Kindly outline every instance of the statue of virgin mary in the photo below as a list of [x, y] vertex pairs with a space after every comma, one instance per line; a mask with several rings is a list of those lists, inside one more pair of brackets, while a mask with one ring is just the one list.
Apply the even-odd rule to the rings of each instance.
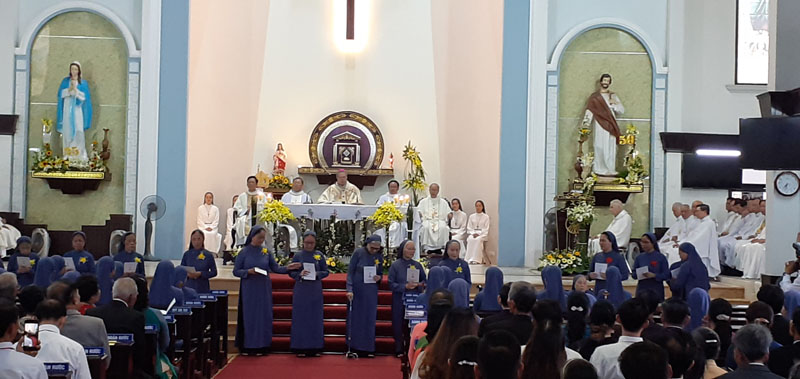
[[90, 91], [88, 82], [82, 78], [80, 62], [75, 61], [69, 65], [69, 75], [62, 80], [58, 94], [57, 129], [62, 135], [63, 158], [76, 161], [88, 161], [84, 131], [90, 128], [92, 119], [92, 108]]

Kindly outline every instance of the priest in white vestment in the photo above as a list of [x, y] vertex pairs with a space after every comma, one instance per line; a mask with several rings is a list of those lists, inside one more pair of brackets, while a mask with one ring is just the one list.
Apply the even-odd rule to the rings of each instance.
[[318, 199], [318, 203], [325, 204], [363, 204], [360, 191], [355, 185], [349, 183], [347, 174], [344, 170], [340, 170], [336, 175], [336, 182], [327, 188]]
[[710, 210], [709, 206], [705, 204], [700, 204], [695, 211], [695, 216], [699, 221], [695, 227], [684, 240], [678, 241], [677, 245], [687, 242], [692, 243], [695, 247], [699, 256], [706, 267], [710, 278], [715, 278], [721, 273], [721, 269], [717, 247], [717, 235], [716, 224], [709, 216]]
[[214, 196], [212, 192], [207, 192], [204, 196], [204, 203], [198, 207], [197, 214], [197, 228], [202, 231], [204, 235], [204, 245], [205, 249], [213, 253], [217, 253], [220, 249], [220, 237], [218, 228], [219, 222], [219, 209], [214, 203]]
[[425, 198], [420, 201], [417, 207], [417, 214], [421, 222], [419, 239], [423, 251], [427, 252], [435, 250], [442, 250], [450, 237], [450, 230], [447, 223], [447, 219], [448, 215], [451, 210], [447, 200], [439, 197], [439, 185], [434, 183], [429, 186], [429, 192], [430, 196]]
[[16, 248], [16, 240], [21, 237], [21, 233], [13, 225], [7, 224], [5, 219], [0, 218], [0, 257], [6, 257], [6, 250], [8, 250]]
[[675, 202], [672, 206], [672, 212], [675, 220], [668, 229], [665, 233], [659, 243], [666, 243], [670, 241], [677, 240], [678, 237], [685, 224], [681, 212], [681, 208], [683, 204], [679, 202]]
[[292, 189], [281, 197], [282, 202], [285, 204], [310, 204], [313, 202], [311, 198], [304, 190], [304, 180], [300, 177], [295, 177], [292, 183]]
[[747, 241], [740, 241], [735, 248], [736, 268], [743, 273], [742, 277], [748, 279], [758, 279], [766, 271], [765, 253], [767, 228], [764, 221], [761, 226], [757, 231], [756, 237]]
[[[403, 241], [407, 239], [408, 231], [407, 222], [404, 220], [399, 222], [396, 221], [391, 223], [389, 227], [389, 236], [388, 241], [385, 236], [386, 232], [384, 228], [375, 231], [375, 234], [380, 236], [382, 241], [387, 241], [389, 248], [393, 249], [399, 246]], [[400, 185], [398, 181], [393, 179], [389, 181], [388, 186], [389, 191], [379, 198], [376, 204], [380, 206], [385, 203], [390, 202], [394, 203], [396, 199], [399, 199], [399, 193]]]
[[659, 245], [660, 250], [667, 258], [669, 265], [680, 261], [679, 251], [677, 242], [684, 240], [688, 237], [690, 230], [693, 230], [699, 221], [693, 214], [692, 209], [689, 204], [681, 204], [681, 217], [680, 228], [677, 232], [677, 234], [673, 234], [669, 240], [662, 239]]
[[457, 198], [451, 199], [451, 208], [452, 210], [448, 215], [449, 224], [451, 239], [458, 241], [460, 246], [460, 250], [459, 257], [463, 260], [466, 256], [466, 249], [467, 231], [468, 215], [462, 210], [461, 201]]
[[721, 262], [730, 268], [735, 266], [735, 248], [738, 241], [747, 240], [755, 238], [757, 229], [761, 226], [764, 216], [760, 213], [761, 207], [758, 199], [748, 201], [747, 209], [743, 211], [741, 220], [735, 223], [731, 230], [730, 234], [718, 238], [718, 246]]
[[469, 216], [467, 227], [467, 242], [466, 240], [467, 250], [465, 260], [470, 264], [479, 264], [494, 265], [497, 263], [495, 259], [486, 254], [485, 249], [485, 243], [487, 239], [490, 225], [490, 218], [485, 212], [485, 207], [482, 200], [477, 200], [475, 206], [476, 212]]
[[223, 238], [226, 248], [229, 250], [233, 250], [235, 242], [233, 236], [235, 220], [236, 219], [235, 215], [236, 209], [233, 207], [238, 199], [238, 195], [234, 195], [232, 199], [232, 206], [226, 210], [226, 231], [224, 239]]
[[238, 215], [235, 225], [237, 239], [236, 244], [240, 245], [244, 243], [252, 227], [260, 223], [257, 217], [258, 213], [263, 209], [266, 202], [266, 196], [261, 189], [257, 188], [257, 179], [254, 175], [247, 178], [247, 191], [240, 194], [234, 206], [234, 208]]
[[[618, 246], [621, 248], [627, 248], [631, 234], [633, 221], [631, 216], [624, 210], [622, 201], [615, 199], [610, 202], [609, 208], [614, 217], [612, 221], [604, 231], [608, 231], [614, 234], [616, 238]], [[589, 241], [589, 255], [591, 256], [601, 251], [598, 236]]]
[[726, 218], [723, 224], [719, 226], [720, 236], [724, 236], [730, 234], [731, 227], [741, 218], [741, 208], [737, 202], [737, 199], [729, 198], [726, 202], [726, 209], [727, 213]]

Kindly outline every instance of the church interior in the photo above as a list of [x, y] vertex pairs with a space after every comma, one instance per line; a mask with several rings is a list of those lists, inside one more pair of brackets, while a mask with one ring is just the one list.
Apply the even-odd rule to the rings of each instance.
[[[146, 334], [108, 329], [105, 347], [82, 342], [92, 377], [288, 377], [446, 377], [415, 351], [415, 331], [433, 323], [435, 291], [466, 296], [466, 308], [484, 321], [496, 313], [502, 285], [512, 283], [505, 296], [531, 290], [538, 299], [560, 300], [564, 318], [571, 293], [580, 292], [621, 312], [625, 303], [655, 294], [661, 304], [680, 299], [712, 329], [708, 303], [725, 299], [734, 331], [750, 332], [745, 315], [775, 287], [782, 302], [772, 313], [791, 321], [800, 285], [800, 139], [799, 2], [787, 0], [409, 0], [0, 0], [0, 272], [0, 288], [13, 279], [17, 308], [27, 286], [48, 289], [61, 281], [97, 314], [132, 282], [144, 285], [144, 304], [167, 328], [146, 322]], [[41, 358], [49, 377], [84, 377], [72, 363]], [[95, 277], [101, 302], [89, 304], [77, 284]], [[297, 366], [299, 357], [317, 359], [330, 375]], [[586, 356], [601, 378], [621, 378], [625, 372], [604, 373], [595, 356]], [[135, 363], [144, 344], [149, 364], [143, 370]], [[704, 310], [691, 301], [698, 287], [704, 294]], [[518, 377], [534, 358], [523, 352]], [[658, 305], [658, 323], [666, 323], [666, 305]], [[768, 369], [784, 378], [789, 373], [770, 362]], [[478, 378], [483, 357], [471, 362]], [[530, 344], [543, 323], [535, 321]], [[263, 365], [283, 368], [264, 374]], [[172, 342], [159, 347], [162, 333]], [[315, 326], [301, 332], [299, 321]], [[742, 368], [719, 366], [733, 374]], [[421, 355], [436, 352], [435, 342]]]

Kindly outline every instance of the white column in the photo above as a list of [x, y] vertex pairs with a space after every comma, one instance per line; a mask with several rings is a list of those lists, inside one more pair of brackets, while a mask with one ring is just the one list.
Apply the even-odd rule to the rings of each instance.
[[[0, 57], [0, 114], [11, 114], [14, 109], [14, 93], [15, 61], [13, 52], [15, 48], [15, 39], [18, 21], [18, 0], [2, 0], [2, 10], [0, 14], [0, 51], [8, 52]], [[11, 211], [11, 203], [12, 167], [13, 141], [12, 135], [0, 135], [0, 211]]]

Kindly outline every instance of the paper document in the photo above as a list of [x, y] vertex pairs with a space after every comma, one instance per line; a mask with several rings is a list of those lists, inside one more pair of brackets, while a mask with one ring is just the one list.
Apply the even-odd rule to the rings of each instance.
[[124, 273], [134, 273], [136, 272], [137, 264], [136, 262], [125, 262], [123, 268], [124, 266]]
[[375, 283], [374, 278], [377, 274], [376, 273], [376, 267], [374, 266], [364, 266], [363, 269], [364, 283]]
[[649, 272], [649, 267], [645, 266], [643, 266], [636, 269], [636, 273], [637, 277], [639, 280], [646, 279], [644, 275]]
[[680, 270], [680, 268], [677, 268], [671, 271], [672, 275], [672, 278], [677, 278], [679, 274]]
[[316, 265], [313, 263], [303, 263], [303, 268], [304, 270], [309, 272], [309, 273], [303, 276], [302, 279], [307, 280], [316, 280]]
[[407, 276], [407, 283], [419, 283], [420, 274], [420, 270], [419, 270], [415, 268], [409, 267], [406, 272]]
[[75, 271], [76, 269], [74, 261], [72, 258], [65, 258], [64, 260], [67, 271]]
[[17, 258], [17, 263], [18, 267], [25, 267], [30, 268], [32, 267], [31, 263], [31, 259], [29, 257], [19, 256]]
[[166, 310], [161, 310], [159, 311], [163, 314], [161, 315], [167, 315], [168, 313], [176, 303], [176, 300], [173, 296], [173, 298], [168, 306]]
[[606, 273], [608, 265], [609, 264], [603, 263], [596, 263], [595, 266], [595, 272], [599, 274], [603, 274]]
[[254, 270], [255, 272], [264, 276], [269, 276], [268, 272], [266, 270], [256, 267], [254, 267]]
[[187, 272], [188, 273], [192, 273], [196, 272], [196, 269], [192, 266], [180, 266], [183, 267]]

